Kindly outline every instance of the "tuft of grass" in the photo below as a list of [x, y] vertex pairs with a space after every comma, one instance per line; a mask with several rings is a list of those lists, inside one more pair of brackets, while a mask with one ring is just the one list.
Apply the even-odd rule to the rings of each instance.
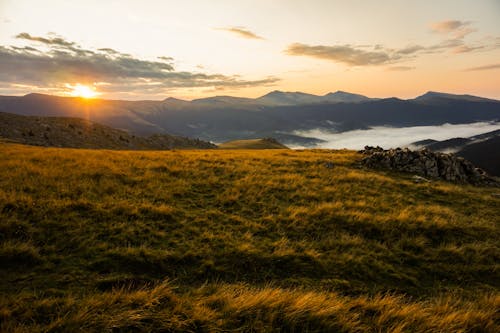
[[500, 296], [488, 294], [471, 300], [448, 296], [437, 298], [427, 302], [415, 302], [400, 296], [388, 294], [382, 295], [349, 297], [333, 292], [308, 291], [303, 289], [289, 290], [270, 286], [256, 288], [241, 284], [210, 284], [185, 292], [179, 292], [167, 281], [157, 285], [135, 290], [122, 287], [98, 294], [87, 296], [68, 295], [63, 297], [23, 294], [16, 298], [8, 298], [0, 301], [0, 328], [5, 331], [19, 332], [72, 331], [101, 332], [105, 331], [192, 332], [232, 331], [251, 332], [259, 331], [316, 332], [452, 332], [462, 331], [473, 332], [498, 332], [497, 310], [500, 305]]
[[351, 151], [311, 150], [117, 151], [104, 151], [43, 148], [0, 143], [0, 274], [0, 331], [26, 332], [49, 331], [229, 331], [450, 332], [494, 332], [499, 330], [499, 277], [500, 201], [496, 189], [457, 185], [439, 181], [416, 185], [407, 174], [359, 169], [357, 161], [362, 157]]
[[42, 258], [37, 248], [30, 243], [25, 242], [11, 241], [0, 243], [0, 262], [4, 269], [14, 269], [23, 267], [27, 268], [42, 262]]

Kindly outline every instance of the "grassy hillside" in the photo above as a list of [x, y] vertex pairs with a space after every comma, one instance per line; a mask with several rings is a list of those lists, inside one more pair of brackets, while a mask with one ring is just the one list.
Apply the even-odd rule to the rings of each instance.
[[413, 184], [411, 176], [358, 169], [354, 163], [361, 157], [352, 151], [232, 150], [145, 152], [79, 150], [31, 147], [0, 143], [0, 331], [13, 332], [69, 331], [104, 332], [152, 331], [205, 332], [221, 331], [400, 332], [498, 332], [500, 317], [499, 230], [500, 200], [498, 189], [461, 186], [440, 182]]
[[289, 149], [287, 147], [276, 140], [272, 138], [264, 138], [262, 139], [257, 139], [235, 140], [226, 142], [219, 145], [219, 148], [224, 149]]
[[4, 112], [0, 112], [0, 137], [19, 143], [42, 146], [101, 149], [155, 150], [172, 149], [212, 149], [217, 147], [209, 142], [194, 139], [164, 134], [157, 134], [146, 137], [131, 135], [125, 131], [113, 128], [80, 118], [52, 117], [22, 116]]

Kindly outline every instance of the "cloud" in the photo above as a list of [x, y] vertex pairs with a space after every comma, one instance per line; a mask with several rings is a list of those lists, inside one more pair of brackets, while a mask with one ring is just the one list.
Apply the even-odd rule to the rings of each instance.
[[388, 69], [386, 70], [390, 71], [409, 71], [415, 69], [415, 67], [409, 66], [394, 66], [386, 68]]
[[18, 39], [26, 40], [42, 46], [46, 49], [31, 46], [21, 47], [9, 46], [0, 46], [0, 82], [7, 83], [11, 85], [24, 85], [42, 87], [59, 87], [64, 90], [65, 84], [91, 84], [98, 83], [99, 89], [120, 92], [156, 93], [161, 94], [173, 88], [193, 88], [197, 87], [222, 88], [228, 87], [239, 88], [271, 85], [280, 79], [273, 77], [268, 77], [256, 80], [245, 80], [236, 75], [211, 74], [185, 71], [177, 71], [173, 66], [171, 57], [158, 57], [159, 61], [142, 60], [109, 48], [103, 48], [96, 50], [85, 49], [75, 43], [60, 37], [42, 37], [32, 36], [27, 33], [17, 34]]
[[491, 70], [500, 69], [500, 63], [495, 64], [485, 65], [484, 66], [472, 67], [465, 70], [467, 71], [476, 71]]
[[288, 46], [288, 47], [285, 51], [286, 54], [294, 56], [306, 56], [338, 62], [344, 63], [351, 66], [355, 66], [378, 65], [391, 63], [401, 58], [396, 54], [392, 54], [385, 50], [377, 51], [367, 51], [359, 47], [355, 47], [348, 45], [335, 45], [331, 46], [317, 45], [310, 45], [299, 43], [295, 43]]
[[[327, 60], [342, 63], [351, 66], [389, 65], [402, 62], [413, 59], [423, 54], [430, 54], [446, 52], [450, 52], [456, 54], [480, 51], [490, 51], [500, 48], [500, 38], [490, 38], [466, 43], [463, 38], [468, 34], [477, 30], [470, 26], [472, 22], [466, 21], [450, 20], [431, 24], [432, 31], [444, 35], [445, 39], [430, 45], [411, 44], [401, 48], [387, 48], [380, 44], [368, 45], [310, 45], [302, 43], [294, 43], [288, 46], [284, 51], [286, 54], [294, 56], [304, 56]], [[393, 70], [409, 70], [408, 66], [395, 66]]]
[[455, 39], [463, 39], [467, 35], [471, 33], [476, 31], [476, 29], [472, 28], [470, 21], [448, 20], [446, 21], [435, 22], [430, 24], [431, 30], [436, 33], [448, 35], [452, 35]]
[[257, 39], [264, 40], [264, 38], [254, 33], [243, 27], [229, 27], [225, 28], [219, 28], [216, 30], [221, 30], [230, 32], [240, 37], [248, 39]]
[[446, 20], [448, 21], [443, 21], [431, 23], [430, 25], [431, 29], [433, 32], [446, 34], [460, 30], [466, 28], [470, 25], [471, 22], [467, 21], [451, 20]]
[[[404, 55], [408, 55], [413, 54], [426, 49], [426, 47], [419, 45], [410, 45], [396, 51], [399, 52], [397, 53]], [[381, 47], [379, 46], [378, 46], [379, 48]]]
[[362, 148], [366, 145], [376, 146], [378, 145], [386, 149], [391, 148], [412, 146], [410, 145], [414, 142], [427, 139], [442, 140], [458, 137], [468, 137], [500, 129], [500, 123], [479, 122], [470, 124], [445, 124], [438, 126], [418, 126], [397, 128], [389, 127], [374, 127], [367, 130], [356, 130], [339, 133], [328, 132], [323, 130], [297, 131], [293, 133], [297, 135], [317, 138], [325, 141], [319, 145], [319, 148], [338, 149], [344, 148], [357, 150]]
[[69, 42], [64, 39], [60, 37], [50, 38], [39, 37], [31, 36], [30, 34], [26, 33], [21, 33], [17, 35], [16, 34], [15, 38], [38, 42], [50, 45], [53, 45], [67, 47], [72, 47], [76, 44], [73, 42]]
[[174, 58], [173, 57], [161, 56], [160, 56], [156, 58], [159, 58], [157, 59], [163, 60], [169, 62], [174, 61]]

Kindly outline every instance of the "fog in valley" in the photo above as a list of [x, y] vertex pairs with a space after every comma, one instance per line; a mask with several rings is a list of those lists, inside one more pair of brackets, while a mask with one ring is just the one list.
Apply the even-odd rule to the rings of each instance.
[[[296, 131], [294, 134], [306, 137], [313, 137], [326, 141], [321, 143], [316, 147], [320, 148], [339, 149], [345, 148], [358, 150], [367, 145], [374, 146], [380, 146], [386, 149], [400, 147], [408, 147], [413, 148], [412, 143], [422, 140], [431, 139], [439, 141], [459, 137], [464, 138], [500, 129], [500, 122], [478, 122], [470, 124], [445, 124], [438, 126], [420, 126], [396, 128], [392, 127], [375, 127], [365, 130], [356, 130], [338, 133], [333, 133], [322, 129], [318, 129], [307, 131]], [[299, 146], [295, 146], [291, 148], [304, 148]]]

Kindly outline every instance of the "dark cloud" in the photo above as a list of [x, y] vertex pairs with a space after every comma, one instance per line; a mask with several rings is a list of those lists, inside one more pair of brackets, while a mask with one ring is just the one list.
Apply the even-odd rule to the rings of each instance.
[[288, 46], [289, 47], [285, 50], [286, 54], [296, 56], [306, 56], [338, 62], [353, 66], [378, 65], [391, 63], [401, 58], [396, 54], [392, 54], [386, 50], [376, 51], [366, 51], [360, 48], [353, 47], [349, 45], [336, 45], [332, 46], [316, 45], [310, 45], [299, 43], [295, 43]]
[[465, 70], [467, 71], [476, 71], [491, 70], [500, 69], [500, 63], [495, 64], [485, 65], [484, 66], [472, 67]]
[[159, 56], [158, 59], [165, 61], [170, 62], [174, 61], [174, 58], [172, 57], [163, 56]]
[[100, 90], [119, 91], [123, 92], [134, 91], [139, 93], [152, 91], [160, 93], [173, 88], [206, 87], [214, 88], [225, 87], [239, 88], [274, 84], [280, 79], [269, 77], [258, 80], [244, 80], [237, 76], [230, 76], [219, 74], [211, 74], [182, 71], [176, 71], [170, 62], [174, 59], [170, 57], [159, 57], [160, 61], [142, 60], [109, 48], [102, 48], [95, 51], [86, 49], [73, 42], [68, 41], [60, 37], [40, 37], [32, 36], [27, 33], [20, 33], [17, 38], [43, 44], [49, 50], [28, 46], [24, 47], [0, 46], [0, 82], [18, 85], [25, 85], [42, 87], [53, 86], [61, 86], [78, 83], [87, 84], [99, 83]]
[[263, 40], [264, 38], [252, 32], [245, 28], [241, 27], [228, 27], [226, 28], [220, 28], [217, 30], [221, 30], [230, 32], [240, 37], [250, 39], [258, 39]]
[[33, 36], [27, 33], [21, 33], [15, 36], [17, 39], [21, 39], [38, 42], [50, 45], [54, 45], [66, 47], [71, 47], [75, 45], [75, 43], [73, 42], [66, 41], [66, 40], [60, 37], [48, 38]]

